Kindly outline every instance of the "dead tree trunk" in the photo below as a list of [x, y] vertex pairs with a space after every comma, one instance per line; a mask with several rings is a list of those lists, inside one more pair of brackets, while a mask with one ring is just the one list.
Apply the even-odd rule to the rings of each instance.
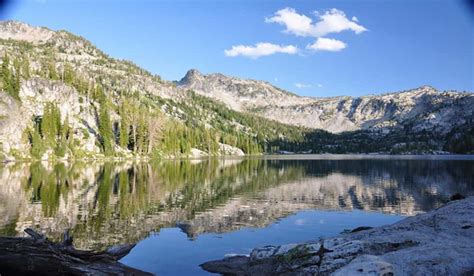
[[129, 267], [118, 262], [118, 260], [127, 255], [135, 245], [127, 245], [113, 246], [102, 252], [97, 252], [78, 250], [73, 247], [72, 242], [72, 238], [67, 230], [64, 236], [64, 242], [55, 244], [42, 235], [29, 228], [24, 230], [30, 237], [23, 238], [15, 237], [0, 237], [0, 275], [62, 275], [66, 274], [73, 275], [109, 275], [113, 274], [128, 275], [152, 275], [148, 273]]

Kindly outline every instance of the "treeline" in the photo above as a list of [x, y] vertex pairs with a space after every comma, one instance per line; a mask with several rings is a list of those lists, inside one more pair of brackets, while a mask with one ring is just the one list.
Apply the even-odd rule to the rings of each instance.
[[118, 106], [118, 113], [120, 116], [120, 125], [118, 128], [118, 137], [117, 144], [123, 148], [131, 151], [136, 154], [143, 155], [152, 155], [156, 156], [160, 154], [158, 147], [165, 127], [166, 119], [159, 110], [152, 109], [139, 103], [140, 102], [133, 98], [122, 97], [121, 102]]
[[319, 130], [315, 130], [307, 133], [301, 142], [296, 143], [281, 141], [276, 142], [279, 146], [283, 146], [287, 151], [297, 152], [326, 153], [334, 153], [338, 154], [349, 153], [375, 153], [400, 154], [409, 153], [416, 154], [420, 154], [443, 150], [453, 153], [469, 153], [474, 152], [474, 128], [468, 124], [455, 129], [446, 135], [436, 134], [426, 130], [415, 132], [406, 130], [412, 128], [398, 129], [394, 128], [386, 134], [364, 130], [354, 131], [337, 134], [330, 133]]
[[197, 94], [190, 90], [188, 94], [190, 98], [185, 101], [177, 102], [172, 102], [173, 107], [183, 111], [183, 114], [179, 114], [189, 129], [205, 129], [203, 121], [208, 124], [215, 138], [218, 142], [230, 145], [241, 149], [247, 154], [257, 154], [279, 150], [292, 142], [297, 143], [304, 138], [304, 134], [307, 130], [303, 128], [287, 125], [267, 119], [251, 114], [239, 112], [232, 110], [223, 104], [211, 99]]
[[33, 75], [43, 78], [62, 82], [75, 88], [79, 93], [93, 97], [95, 96], [93, 87], [96, 87], [87, 78], [76, 73], [70, 63], [66, 62], [61, 63], [59, 67], [57, 67], [56, 63], [52, 57], [44, 59], [39, 59], [39, 69], [33, 71], [30, 67], [29, 57], [24, 53], [14, 57], [12, 62], [7, 52], [2, 56], [2, 64], [0, 70], [1, 87], [3, 91], [19, 101], [19, 94], [21, 82], [22, 79], [28, 80]]
[[[281, 149], [292, 149], [298, 144], [305, 139], [304, 135], [308, 130], [294, 126], [290, 126], [249, 114], [234, 111], [222, 104], [208, 98], [189, 91], [189, 98], [184, 101], [165, 100], [159, 97], [150, 95], [144, 95], [138, 92], [121, 91], [116, 94], [121, 98], [115, 110], [120, 116], [120, 122], [114, 125], [106, 119], [110, 117], [109, 110], [115, 107], [101, 89], [95, 89], [94, 98], [99, 98], [101, 109], [99, 113], [99, 127], [102, 147], [107, 156], [113, 154], [111, 150], [115, 144], [138, 155], [161, 156], [189, 156], [193, 147], [212, 155], [218, 155], [222, 152], [220, 144], [226, 144], [240, 149], [247, 155], [260, 154], [266, 152], [276, 152]], [[171, 114], [175, 110], [179, 110], [180, 114], [172, 114], [179, 119], [168, 119], [161, 111], [165, 106]], [[325, 131], [320, 132], [325, 135]]]
[[194, 148], [201, 150], [211, 155], [220, 155], [220, 143], [224, 143], [241, 148], [247, 154], [254, 154], [260, 152], [257, 145], [252, 143], [251, 139], [247, 136], [243, 134], [231, 135], [213, 127], [206, 126], [201, 122], [196, 122], [192, 123], [188, 120], [179, 121], [179, 120], [167, 118], [160, 110], [160, 106], [156, 102], [151, 105], [136, 100], [137, 97], [123, 97], [117, 111], [121, 117], [120, 129], [118, 137], [120, 146], [128, 149], [139, 154], [156, 156], [162, 155], [187, 156], [191, 154], [191, 149]]
[[[296, 141], [302, 137], [299, 128], [287, 126], [255, 116], [232, 111], [225, 106], [212, 100], [192, 93], [185, 102], [167, 100], [138, 91], [128, 91], [126, 87], [117, 86], [118, 80], [100, 72], [91, 77], [91, 72], [82, 72], [74, 68], [75, 61], [58, 60], [54, 47], [50, 46], [40, 47], [41, 51], [32, 51], [36, 46], [26, 43], [16, 43], [9, 41], [2, 41], [13, 45], [16, 49], [15, 56], [20, 57], [11, 67], [7, 57], [4, 62], [9, 70], [3, 70], [2, 79], [6, 86], [15, 88], [8, 93], [19, 99], [18, 94], [21, 78], [27, 79], [33, 76], [61, 82], [73, 87], [83, 96], [79, 98], [81, 104], [85, 102], [96, 109], [98, 128], [97, 138], [98, 145], [106, 156], [121, 155], [126, 149], [137, 155], [148, 155], [157, 156], [168, 155], [181, 156], [190, 154], [193, 147], [213, 155], [218, 155], [221, 150], [220, 142], [242, 149], [247, 154], [259, 154], [266, 151], [279, 149], [278, 145], [269, 146], [269, 141]], [[165, 116], [161, 110], [164, 104], [182, 111], [182, 116], [173, 116], [175, 120]], [[94, 133], [84, 129], [82, 137], [87, 138]], [[33, 129], [42, 138], [36, 140], [44, 140], [38, 126]], [[35, 147], [36, 157], [42, 150], [42, 146]], [[30, 68], [29, 61], [34, 60], [37, 66]], [[43, 120], [46, 118], [35, 118], [36, 121]], [[41, 123], [35, 122], [35, 126]]]
[[451, 130], [446, 136], [446, 143], [444, 146], [444, 150], [455, 153], [459, 153], [463, 154], [470, 153], [470, 154], [474, 153], [474, 123], [472, 118], [469, 121], [462, 125], [458, 127]]
[[45, 105], [43, 116], [34, 117], [34, 123], [33, 128], [27, 130], [31, 153], [34, 158], [40, 159], [45, 154], [48, 149], [52, 149], [54, 151], [54, 155], [58, 157], [64, 157], [68, 148], [72, 150], [73, 143], [71, 130], [67, 116], [62, 123], [61, 118], [61, 114], [57, 105], [53, 103], [49, 103]]
[[5, 53], [2, 59], [2, 65], [0, 71], [2, 86], [2, 90], [14, 98], [20, 101], [19, 92], [20, 90], [21, 78], [29, 79], [30, 75], [29, 66], [29, 62], [26, 57], [16, 58], [11, 63], [9, 56]]
[[[121, 92], [119, 101], [115, 106], [109, 97], [107, 97], [103, 90], [100, 88], [94, 93], [99, 95], [100, 108], [98, 121], [101, 147], [106, 156], [121, 154], [114, 149], [128, 150], [136, 155], [156, 157], [167, 156], [187, 156], [191, 154], [191, 149], [196, 148], [206, 152], [211, 155], [219, 155], [219, 136], [214, 130], [203, 128], [191, 128], [182, 122], [168, 118], [162, 113], [159, 107], [140, 100], [138, 93]], [[121, 117], [117, 122], [110, 122], [111, 110], [112, 110]]]
[[34, 72], [34, 74], [44, 79], [48, 79], [62, 82], [66, 84], [75, 88], [80, 94], [85, 95], [94, 99], [94, 100], [98, 100], [97, 87], [94, 82], [93, 82], [86, 77], [74, 71], [73, 66], [68, 62], [61, 62], [58, 67], [53, 57], [48, 58], [42, 59], [39, 60], [39, 69]]

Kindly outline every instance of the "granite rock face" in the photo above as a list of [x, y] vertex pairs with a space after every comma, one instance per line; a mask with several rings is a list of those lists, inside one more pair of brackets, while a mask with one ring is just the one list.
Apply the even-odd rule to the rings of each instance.
[[[0, 89], [0, 161], [10, 161], [30, 158], [29, 130], [33, 129], [34, 121], [41, 118], [48, 103], [55, 103], [60, 109], [62, 124], [67, 119], [73, 133], [75, 149], [88, 158], [102, 158], [98, 128], [99, 103], [94, 99], [92, 91], [99, 77], [113, 105], [120, 103], [120, 91], [126, 88], [151, 98], [158, 97], [164, 104], [158, 107], [166, 116], [179, 121], [185, 117], [185, 112], [177, 107], [181, 101], [189, 100], [187, 92], [131, 63], [109, 57], [85, 39], [65, 31], [55, 31], [42, 27], [37, 27], [16, 21], [0, 21], [0, 52], [14, 60], [27, 60], [24, 66], [29, 69], [29, 76], [21, 79], [18, 98], [13, 98]], [[76, 76], [83, 81], [82, 91], [74, 84], [64, 81], [64, 69], [66, 64], [72, 68]], [[242, 150], [226, 144], [220, 144], [218, 155], [243, 155]], [[38, 73], [44, 70], [46, 59], [59, 75], [55, 79]], [[115, 131], [121, 120], [120, 114], [112, 109], [109, 116]], [[196, 149], [191, 153], [191, 157], [202, 157], [210, 154]], [[126, 156], [132, 156], [132, 152], [117, 146], [116, 151]], [[51, 151], [47, 151], [40, 159], [51, 159]], [[64, 159], [71, 155], [66, 153]]]
[[337, 275], [459, 275], [474, 271], [474, 196], [466, 199], [451, 202], [442, 207], [430, 212], [407, 218], [394, 224], [342, 235], [336, 237], [294, 245], [270, 246], [254, 249], [249, 256], [234, 256], [202, 264], [203, 269], [211, 272], [222, 273], [229, 275], [312, 275], [317, 274], [326, 275], [330, 274]]
[[[60, 110], [62, 124], [67, 120], [69, 125], [73, 130], [72, 136], [80, 142], [78, 146], [83, 150], [92, 153], [99, 153], [98, 140], [98, 126], [96, 118], [96, 106], [99, 104], [91, 100], [87, 101], [73, 88], [57, 81], [53, 81], [33, 78], [22, 83], [19, 95], [21, 102], [16, 101], [11, 97], [2, 93], [0, 95], [0, 102], [5, 108], [0, 109], [0, 142], [3, 146], [4, 157], [7, 161], [16, 159], [10, 154], [13, 152], [19, 155], [27, 156], [29, 148], [26, 132], [28, 128], [33, 129], [33, 122], [32, 118], [39, 117], [43, 115], [46, 105], [51, 102], [56, 103]], [[84, 136], [87, 131], [90, 135]], [[43, 159], [48, 159], [47, 154]]]
[[54, 32], [46, 28], [40, 27], [34, 27], [24, 23], [12, 21], [6, 21], [2, 24], [0, 24], [0, 39], [5, 39], [22, 40], [34, 43], [41, 43], [47, 41], [54, 36]]
[[387, 132], [389, 128], [403, 128], [406, 124], [414, 131], [434, 131], [440, 133], [446, 133], [459, 124], [465, 123], [473, 118], [474, 95], [470, 93], [462, 93], [453, 91], [441, 92], [429, 86], [423, 86], [415, 89], [394, 93], [379, 95], [371, 95], [360, 97], [350, 97], [346, 96], [323, 98], [302, 97], [276, 87], [267, 82], [241, 79], [227, 76], [218, 73], [205, 75], [192, 68], [177, 84], [180, 88], [191, 89], [200, 94], [221, 101], [231, 108], [240, 111], [252, 112], [261, 116], [284, 123], [318, 129], [323, 129], [335, 133], [349, 131], [373, 129]]

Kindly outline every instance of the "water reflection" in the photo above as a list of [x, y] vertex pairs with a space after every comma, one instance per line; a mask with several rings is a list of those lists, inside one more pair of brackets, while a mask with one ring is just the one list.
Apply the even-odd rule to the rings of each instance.
[[177, 225], [191, 238], [206, 232], [226, 232], [239, 229], [244, 226], [263, 227], [282, 217], [300, 210], [313, 209], [357, 209], [409, 215], [439, 207], [452, 193], [474, 194], [473, 161], [459, 160], [400, 160], [396, 159], [378, 160], [279, 160], [244, 159], [240, 160], [168, 161], [153, 163], [76, 163], [68, 164], [30, 163], [7, 164], [0, 168], [0, 235], [21, 235], [23, 228], [32, 226], [40, 228], [49, 236], [58, 238], [65, 229], [72, 228], [76, 246], [81, 248], [98, 249], [114, 243], [136, 242], [163, 228]]

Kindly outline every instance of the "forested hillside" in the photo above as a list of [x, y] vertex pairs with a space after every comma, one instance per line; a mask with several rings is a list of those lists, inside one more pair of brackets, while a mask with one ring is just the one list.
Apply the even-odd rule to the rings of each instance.
[[[322, 130], [282, 123], [264, 117], [269, 108], [234, 108], [227, 103], [200, 91], [196, 92], [184, 81], [179, 83], [166, 81], [128, 61], [111, 58], [86, 40], [66, 31], [56, 31], [12, 21], [0, 22], [1, 91], [0, 96], [0, 160], [101, 158], [105, 157], [128, 158], [200, 157], [205, 156], [257, 154], [283, 152], [374, 152], [381, 151], [390, 153], [446, 151], [462, 153], [473, 152], [473, 135], [472, 106], [466, 111], [459, 108], [473, 100], [470, 94], [450, 97], [454, 106], [450, 114], [466, 114], [450, 130], [434, 131], [418, 127], [417, 120], [426, 120], [421, 117], [411, 117], [400, 125], [369, 128], [335, 134]], [[242, 92], [247, 87], [245, 82], [237, 88], [247, 100], [258, 102], [261, 97], [260, 89], [254, 87]], [[281, 97], [290, 97], [296, 101], [301, 101], [297, 96], [282, 90], [273, 98], [272, 89], [267, 83], [263, 94], [274, 102]], [[305, 105], [301, 107], [289, 105], [282, 109], [283, 117], [287, 109], [302, 109], [314, 105], [312, 98], [304, 98]], [[432, 98], [441, 103], [433, 106], [446, 113], [449, 107], [441, 101], [445, 98]]]
[[[110, 58], [87, 41], [64, 31], [53, 32], [43, 28], [36, 28], [19, 22], [7, 22], [2, 25], [3, 34], [26, 28], [30, 33], [36, 31], [36, 37], [25, 39], [1, 39], [2, 63], [1, 71], [2, 89], [5, 94], [0, 95], [2, 108], [0, 137], [5, 158], [9, 159], [38, 158], [75, 158], [105, 156], [125, 157], [136, 156], [161, 157], [258, 154], [265, 151], [278, 150], [281, 142], [289, 141], [298, 143], [306, 129], [290, 126], [247, 114], [234, 111], [213, 100], [196, 94], [192, 91], [177, 89], [173, 83], [164, 81], [129, 62]], [[44, 42], [44, 31], [50, 37]], [[17, 125], [13, 130], [7, 126]], [[22, 114], [21, 119], [13, 114]]]

